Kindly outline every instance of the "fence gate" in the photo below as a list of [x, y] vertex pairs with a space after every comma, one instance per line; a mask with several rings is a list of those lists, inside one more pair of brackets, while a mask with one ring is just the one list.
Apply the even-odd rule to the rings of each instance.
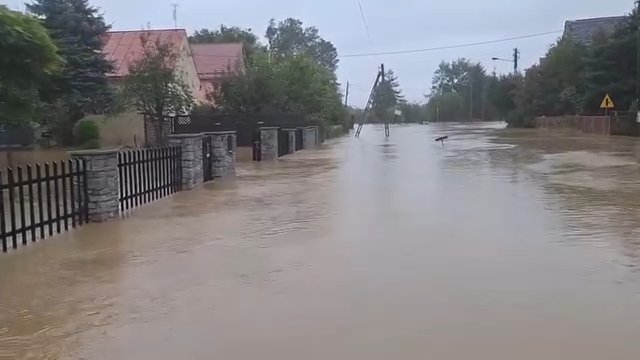
[[285, 130], [280, 129], [279, 131], [278, 129], [278, 157], [280, 157], [288, 154], [289, 152], [289, 132]]
[[253, 132], [253, 161], [261, 161], [261, 142], [260, 131], [258, 130]]
[[295, 140], [296, 138], [296, 143], [295, 147], [296, 151], [302, 150], [303, 148], [303, 138], [304, 134], [303, 133], [303, 129], [298, 128], [297, 130], [296, 128], [296, 135]]
[[203, 151], [203, 178], [204, 182], [212, 181], [214, 177], [212, 169], [213, 161], [213, 154], [212, 137], [205, 136], [202, 141]]

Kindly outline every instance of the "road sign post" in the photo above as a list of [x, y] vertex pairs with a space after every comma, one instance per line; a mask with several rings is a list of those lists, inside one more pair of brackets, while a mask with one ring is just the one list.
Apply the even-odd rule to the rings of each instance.
[[605, 116], [608, 115], [608, 111], [611, 109], [615, 108], [615, 107], [614, 103], [609, 95], [610, 94], [606, 94], [600, 106], [600, 108], [605, 110]]

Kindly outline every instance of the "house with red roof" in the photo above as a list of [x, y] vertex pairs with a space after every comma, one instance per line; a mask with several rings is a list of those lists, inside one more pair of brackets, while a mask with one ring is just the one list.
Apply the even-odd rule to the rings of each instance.
[[103, 49], [106, 59], [112, 61], [114, 65], [114, 72], [108, 75], [113, 84], [117, 85], [128, 75], [129, 65], [143, 53], [142, 37], [148, 37], [148, 41], [154, 42], [159, 41], [173, 44], [180, 54], [180, 58], [177, 65], [185, 83], [189, 86], [195, 99], [201, 103], [208, 102], [208, 96], [219, 84], [222, 79], [244, 71], [246, 62], [242, 43], [204, 44], [189, 44], [187, 33], [184, 29], [163, 30], [111, 31], [105, 35], [105, 44]]
[[103, 51], [107, 60], [111, 61], [114, 65], [114, 72], [108, 75], [110, 81], [115, 85], [119, 85], [122, 80], [128, 75], [131, 63], [140, 57], [143, 52], [143, 37], [147, 37], [148, 41], [153, 42], [159, 41], [163, 43], [171, 43], [180, 55], [177, 65], [179, 72], [182, 76], [184, 81], [188, 86], [197, 102], [202, 102], [206, 101], [206, 95], [201, 86], [193, 56], [189, 45], [187, 33], [185, 29], [168, 29], [166, 30], [147, 30], [125, 31], [110, 31], [105, 35]]
[[[183, 29], [159, 30], [111, 31], [104, 36], [104, 46], [102, 51], [106, 59], [112, 62], [114, 66], [114, 71], [108, 75], [109, 81], [115, 86], [120, 86], [125, 77], [129, 74], [129, 66], [143, 54], [143, 37], [147, 37], [147, 41], [154, 42], [158, 41], [172, 44], [180, 56], [177, 64], [178, 70], [197, 102], [201, 104], [214, 102], [210, 95], [219, 85], [222, 80], [244, 70], [246, 62], [242, 43], [218, 44], [189, 44], [187, 32]], [[156, 131], [150, 127], [158, 125], [145, 121], [141, 114], [134, 113], [123, 114], [117, 119], [101, 122], [101, 136], [103, 143], [111, 145], [135, 145], [143, 141], [147, 144], [157, 143], [155, 137]]]
[[236, 74], [244, 72], [246, 64], [246, 57], [244, 51], [243, 43], [221, 43], [219, 44], [191, 44], [191, 49], [202, 88], [206, 94], [210, 94], [219, 86], [221, 81]]

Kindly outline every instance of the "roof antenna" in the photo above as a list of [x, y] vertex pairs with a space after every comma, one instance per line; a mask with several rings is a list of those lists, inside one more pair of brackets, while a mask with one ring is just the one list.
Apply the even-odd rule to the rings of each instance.
[[178, 27], [178, 12], [177, 12], [179, 5], [180, 4], [174, 3], [172, 4], [171, 4], [173, 11], [173, 17], [174, 25], [174, 29], [177, 29]]

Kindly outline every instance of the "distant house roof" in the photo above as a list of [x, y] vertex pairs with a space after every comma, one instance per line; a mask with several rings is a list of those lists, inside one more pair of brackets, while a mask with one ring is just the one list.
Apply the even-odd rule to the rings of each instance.
[[237, 66], [244, 67], [244, 63], [245, 57], [242, 43], [222, 43], [220, 44], [191, 44], [191, 49], [199, 76], [201, 80], [212, 79], [218, 78], [225, 75], [231, 69], [235, 69]]
[[608, 35], [612, 34], [628, 17], [624, 16], [617, 16], [613, 17], [606, 17], [566, 21], [563, 37], [570, 39], [576, 42], [587, 46], [591, 45], [593, 36], [601, 32]]
[[112, 61], [114, 65], [114, 72], [108, 77], [119, 78], [128, 75], [129, 64], [142, 54], [143, 48], [141, 38], [143, 36], [148, 36], [151, 43], [159, 40], [164, 43], [173, 43], [179, 49], [188, 39], [185, 29], [171, 29], [169, 30], [147, 30], [125, 31], [112, 31], [107, 33], [104, 38], [104, 43], [103, 52], [107, 60]]

